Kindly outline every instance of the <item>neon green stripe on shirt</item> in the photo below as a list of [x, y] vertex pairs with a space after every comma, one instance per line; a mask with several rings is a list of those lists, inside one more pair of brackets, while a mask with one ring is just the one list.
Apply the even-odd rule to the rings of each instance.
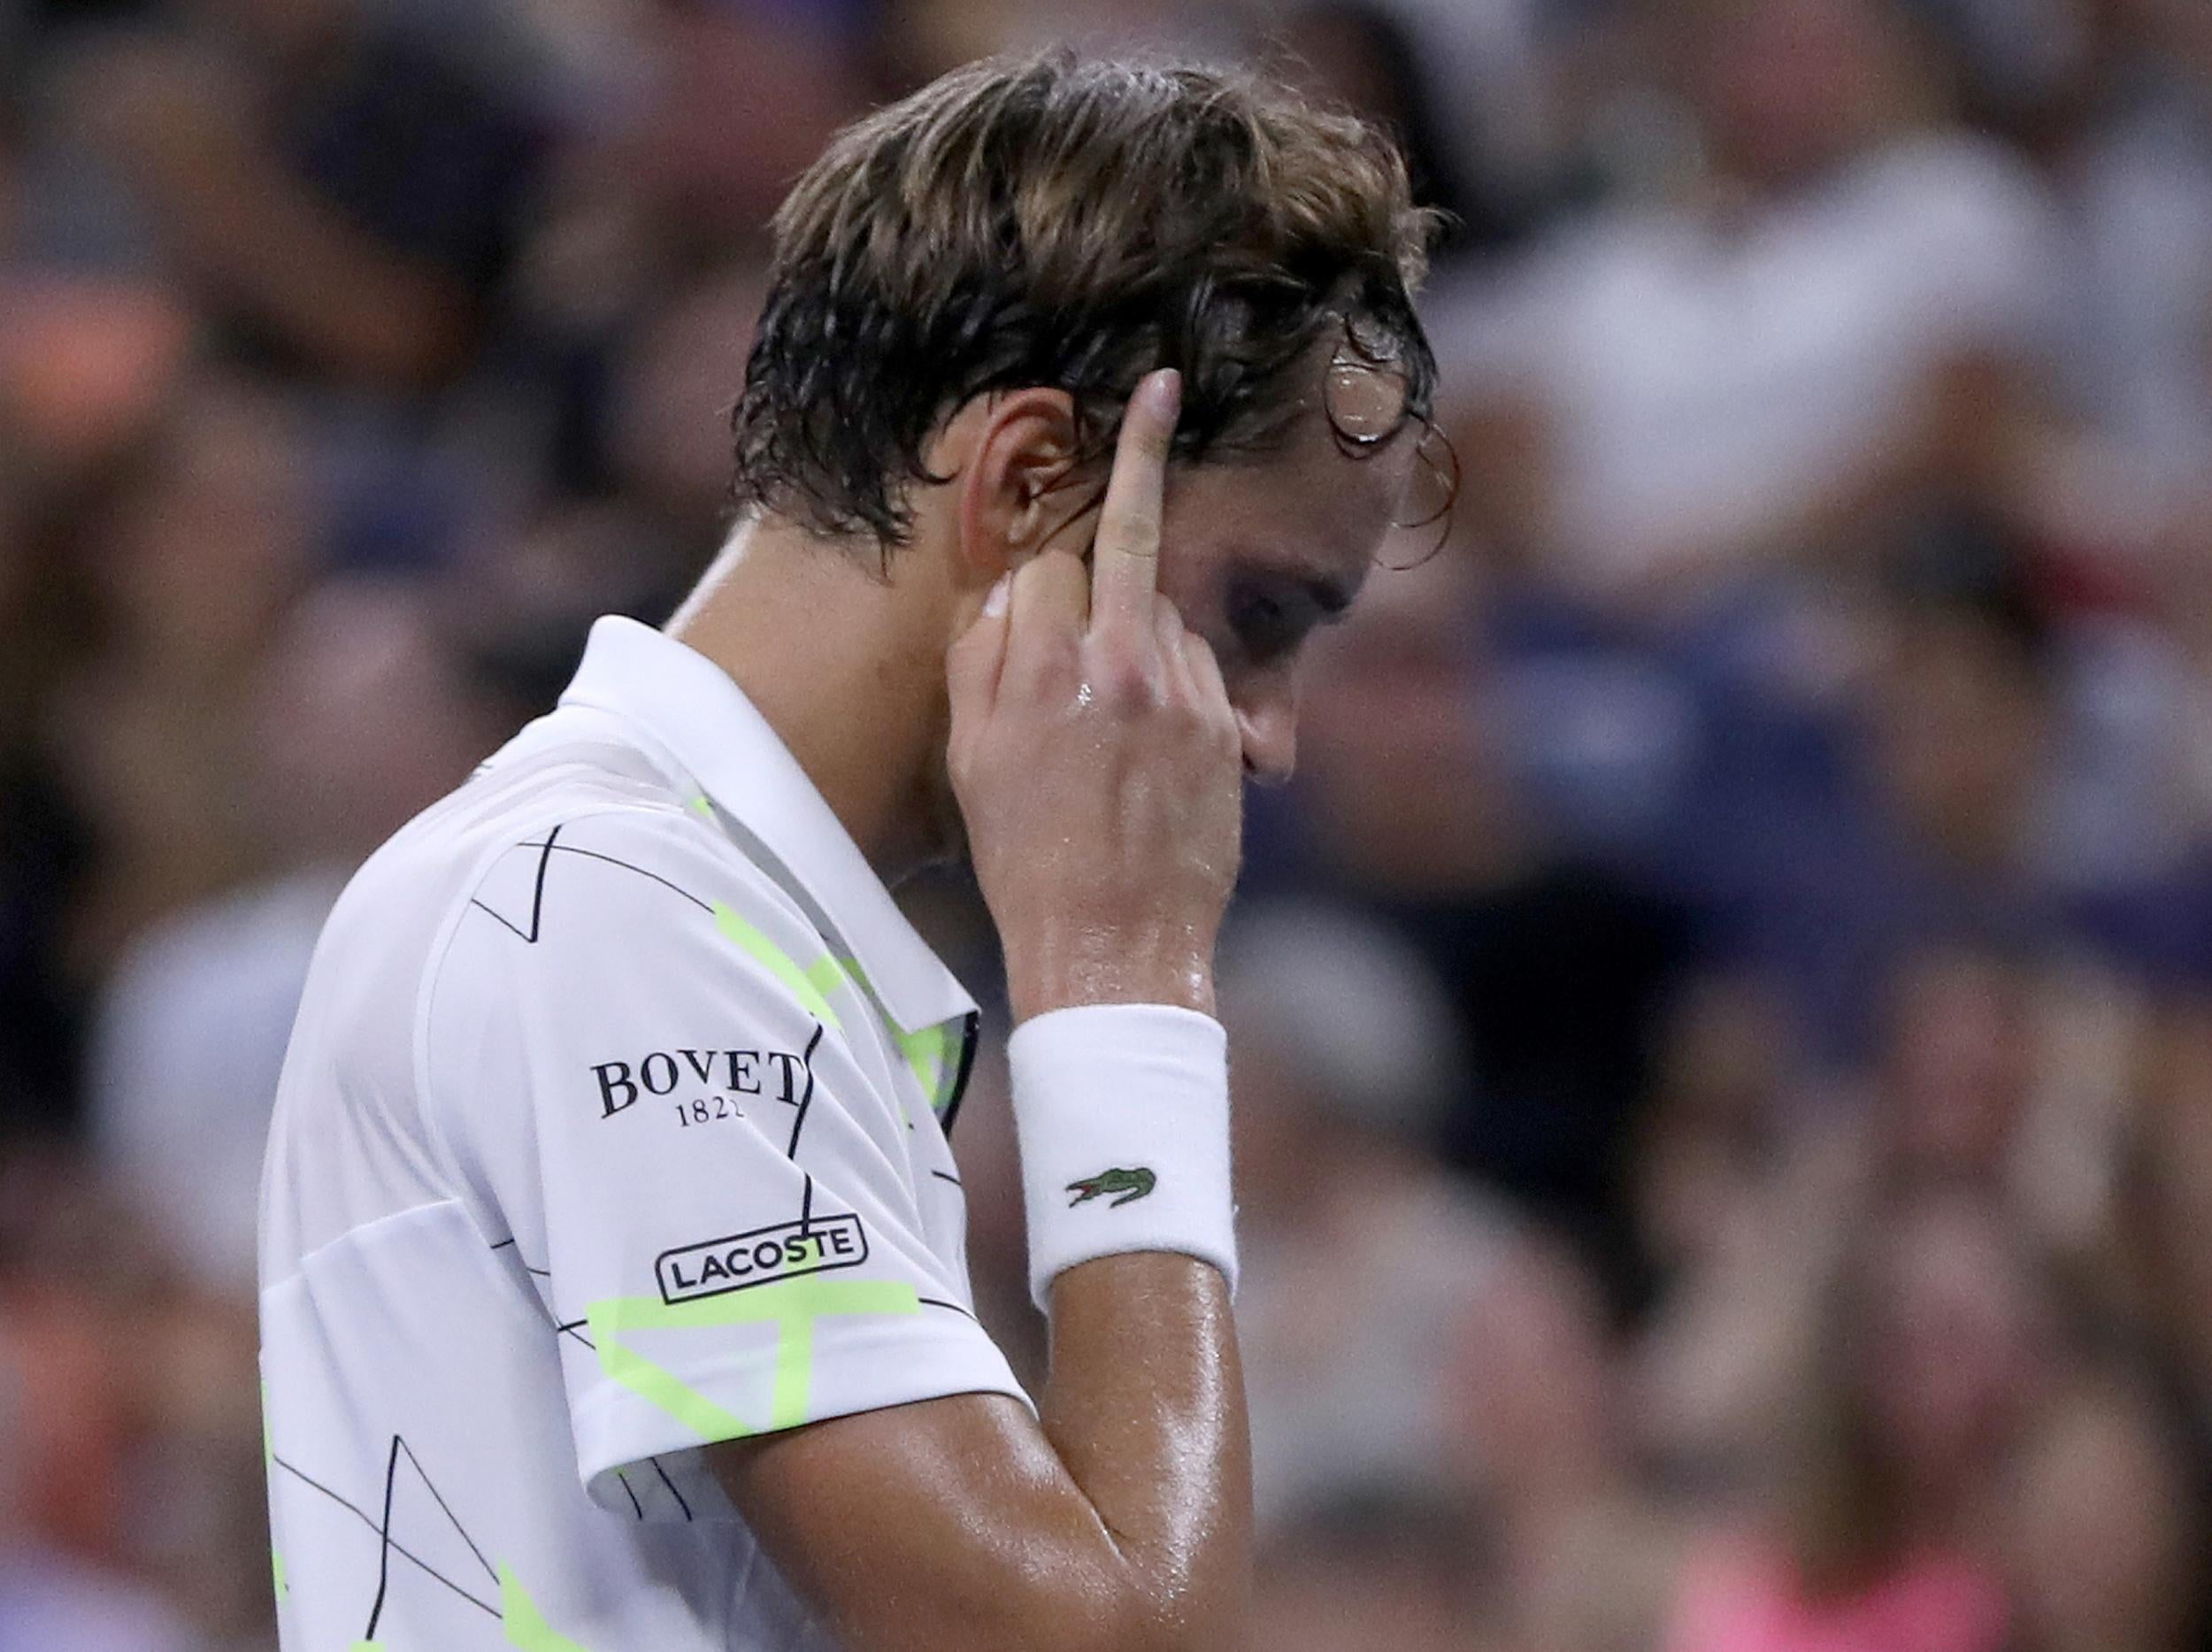
[[915, 1287], [901, 1282], [797, 1278], [672, 1305], [657, 1297], [614, 1298], [590, 1302], [586, 1311], [603, 1372], [708, 1441], [741, 1438], [764, 1430], [741, 1419], [718, 1402], [636, 1351], [627, 1339], [638, 1332], [772, 1323], [777, 1329], [767, 1432], [808, 1422], [816, 1325], [824, 1317], [847, 1315], [908, 1315], [920, 1311]]
[[941, 1023], [912, 1033], [900, 1033], [896, 1034], [899, 1046], [932, 1109], [941, 1105], [948, 1040], [948, 1026]]
[[587, 1652], [580, 1644], [558, 1633], [550, 1627], [509, 1565], [503, 1562], [498, 1567], [503, 1625], [508, 1644], [525, 1652]]
[[842, 981], [842, 975], [833, 960], [826, 957], [803, 969], [765, 934], [725, 903], [716, 902], [711, 908], [718, 930], [754, 958], [790, 991], [804, 1009], [833, 1030], [841, 1030], [841, 1022], [826, 995]]

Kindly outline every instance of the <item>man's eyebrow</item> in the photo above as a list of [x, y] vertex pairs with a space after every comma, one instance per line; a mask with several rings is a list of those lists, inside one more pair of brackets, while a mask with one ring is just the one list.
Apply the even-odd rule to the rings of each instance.
[[1246, 565], [1247, 575], [1294, 589], [1329, 621], [1342, 616], [1350, 608], [1363, 582], [1365, 569], [1359, 575], [1349, 577], [1320, 568], [1296, 556], [1286, 559], [1248, 551], [1240, 558]]

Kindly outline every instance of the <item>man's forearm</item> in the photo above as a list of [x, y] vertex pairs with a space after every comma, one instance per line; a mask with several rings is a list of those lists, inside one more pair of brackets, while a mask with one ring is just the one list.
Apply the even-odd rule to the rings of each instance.
[[1051, 1372], [1040, 1407], [1046, 1435], [1113, 1541], [1126, 1568], [1125, 1606], [1143, 1620], [1129, 1626], [1130, 1644], [1145, 1648], [1210, 1648], [1233, 1645], [1242, 1617], [1250, 1570], [1250, 1469], [1243, 1384], [1227, 1285], [1215, 1268], [1179, 1256], [1148, 1252], [1102, 1257], [1061, 1273], [1051, 1287]]
[[1218, 1648], [1236, 1642], [1249, 1564], [1249, 1470], [1243, 1393], [1231, 1304], [1234, 1271], [1225, 1041], [1219, 1023], [1188, 1008], [1153, 1003], [1074, 1004], [1025, 1018], [1009, 1043], [1009, 1064], [1021, 1155], [1033, 1295], [1051, 1318], [1051, 1368], [1039, 1414], [1048, 1441], [1112, 1544], [1118, 1610], [1110, 1645], [1149, 1648]]

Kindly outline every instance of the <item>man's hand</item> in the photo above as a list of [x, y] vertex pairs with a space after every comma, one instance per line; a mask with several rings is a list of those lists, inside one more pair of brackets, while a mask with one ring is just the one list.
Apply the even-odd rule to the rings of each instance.
[[949, 653], [951, 772], [967, 825], [974, 867], [1005, 948], [1010, 1002], [1017, 1020], [1081, 1003], [1156, 1003], [1211, 1011], [1214, 941], [1239, 868], [1242, 745], [1217, 661], [1157, 588], [1164, 473], [1179, 403], [1179, 379], [1171, 370], [1148, 375], [1128, 405], [1098, 520], [1089, 572], [1070, 551], [1047, 550], [1019, 568]]

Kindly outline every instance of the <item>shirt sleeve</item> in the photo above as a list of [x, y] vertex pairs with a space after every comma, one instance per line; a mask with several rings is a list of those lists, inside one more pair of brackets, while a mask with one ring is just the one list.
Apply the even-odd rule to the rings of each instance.
[[[420, 1041], [426, 1119], [487, 1227], [502, 1226], [518, 1287], [535, 1298], [558, 1352], [580, 1473], [596, 1501], [627, 1516], [696, 1518], [701, 1501], [726, 1510], [695, 1458], [702, 1445], [955, 1393], [995, 1391], [1025, 1398], [1002, 1354], [973, 1318], [956, 1246], [932, 1245], [923, 1201], [959, 1198], [959, 1189], [916, 1168], [909, 1119], [858, 990], [795, 909], [698, 821], [641, 811], [576, 820], [496, 857], [457, 921], [426, 995]], [[640, 1498], [636, 1482], [669, 1485], [667, 1455], [685, 1454], [690, 1494]]]

